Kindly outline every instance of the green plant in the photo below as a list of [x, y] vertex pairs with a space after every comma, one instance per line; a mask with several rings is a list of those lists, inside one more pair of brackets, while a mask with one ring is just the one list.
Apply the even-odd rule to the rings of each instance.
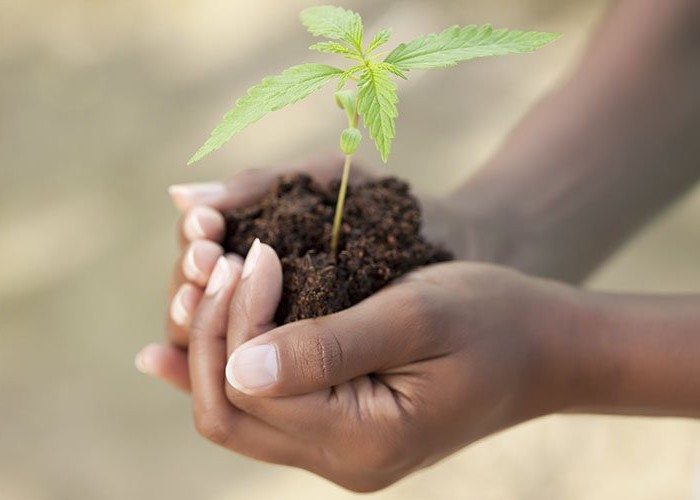
[[[451, 67], [462, 61], [483, 57], [531, 52], [557, 39], [560, 35], [555, 33], [514, 31], [504, 29], [494, 30], [490, 25], [465, 27], [453, 26], [437, 34], [427, 35], [407, 43], [402, 43], [382, 59], [383, 54], [376, 51], [390, 40], [391, 28], [380, 31], [365, 45], [362, 18], [356, 13], [336, 6], [320, 6], [306, 9], [301, 14], [301, 21], [313, 35], [330, 39], [310, 46], [318, 52], [337, 54], [355, 63], [346, 70], [323, 64], [303, 64], [289, 68], [279, 75], [265, 78], [260, 84], [249, 89], [246, 96], [240, 98], [200, 149], [189, 159], [189, 164], [198, 161], [227, 142], [230, 138], [267, 114], [302, 100], [334, 79], [338, 80], [336, 103], [347, 113], [348, 127], [341, 133], [340, 148], [345, 156], [345, 161], [336, 208], [331, 241], [331, 252], [336, 253], [349, 174], [353, 155], [362, 140], [359, 124], [360, 116], [384, 163], [388, 159], [395, 134], [395, 120], [398, 115], [395, 76], [406, 80], [408, 71]], [[349, 81], [355, 82], [357, 90], [343, 90]]]

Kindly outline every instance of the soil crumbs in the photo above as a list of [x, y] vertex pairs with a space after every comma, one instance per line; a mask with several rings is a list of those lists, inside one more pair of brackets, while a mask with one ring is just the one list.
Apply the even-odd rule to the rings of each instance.
[[326, 315], [351, 307], [379, 290], [390, 282], [416, 268], [430, 264], [451, 260], [453, 255], [441, 247], [427, 242], [421, 235], [421, 211], [417, 200], [411, 195], [407, 184], [393, 177], [371, 180], [348, 188], [336, 260], [330, 253], [330, 241], [339, 181], [332, 181], [329, 186], [319, 186], [307, 175], [282, 176], [273, 189], [256, 205], [226, 213], [227, 229], [224, 245], [226, 251], [245, 256], [255, 237], [274, 248], [281, 260], [284, 273], [282, 298], [275, 317], [278, 325], [298, 320]]

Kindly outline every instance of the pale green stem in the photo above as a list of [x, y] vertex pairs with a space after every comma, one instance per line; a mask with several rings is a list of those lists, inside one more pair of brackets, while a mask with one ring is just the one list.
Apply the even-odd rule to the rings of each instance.
[[344, 206], [346, 195], [350, 171], [352, 159], [352, 155], [346, 155], [340, 187], [336, 207], [331, 239], [331, 253], [336, 257], [340, 230], [342, 221]]

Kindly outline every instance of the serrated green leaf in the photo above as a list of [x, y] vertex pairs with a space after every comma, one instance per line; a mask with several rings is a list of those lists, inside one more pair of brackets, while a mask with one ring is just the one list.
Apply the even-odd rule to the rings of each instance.
[[349, 69], [344, 71], [340, 76], [339, 81], [337, 87], [337, 91], [343, 88], [349, 78], [353, 77], [357, 73], [365, 68], [364, 64], [362, 65], [358, 65]]
[[389, 27], [389, 29], [385, 29], [377, 33], [372, 40], [369, 45], [366, 51], [368, 54], [372, 52], [381, 46], [388, 42], [392, 35], [392, 31]]
[[371, 65], [362, 73], [358, 82], [358, 110], [368, 131], [370, 136], [374, 141], [383, 161], [386, 162], [391, 150], [391, 144], [396, 132], [395, 127], [395, 120], [398, 115], [397, 104], [398, 100], [395, 83], [391, 80], [391, 75], [386, 69]]
[[378, 64], [377, 63], [377, 67], [384, 69], [405, 80], [407, 80], [408, 79], [406, 75], [399, 69], [394, 65], [390, 63], [383, 62]]
[[355, 53], [353, 50], [346, 46], [336, 42], [320, 42], [310, 46], [309, 49], [324, 53], [346, 54], [350, 54], [354, 55]]
[[360, 15], [350, 10], [334, 6], [319, 6], [305, 9], [300, 16], [302, 22], [309, 32], [315, 36], [322, 36], [334, 40], [339, 40], [349, 44], [358, 51], [358, 55], [362, 51], [363, 29], [362, 20]]
[[220, 147], [232, 137], [267, 114], [299, 101], [318, 89], [335, 77], [343, 73], [341, 69], [321, 64], [304, 64], [289, 68], [279, 75], [270, 77], [264, 78], [260, 84], [249, 89], [246, 96], [239, 99], [233, 108], [224, 117], [222, 121], [213, 131], [210, 137], [198, 151], [193, 155], [188, 164], [196, 162]]
[[505, 29], [495, 30], [489, 25], [479, 27], [471, 25], [466, 27], [453, 26], [438, 34], [427, 35], [410, 42], [401, 44], [386, 57], [385, 62], [393, 64], [400, 70], [441, 68], [453, 66], [460, 62], [476, 58], [530, 52], [535, 50], [559, 38], [560, 34], [554, 33], [527, 31], [513, 31]]

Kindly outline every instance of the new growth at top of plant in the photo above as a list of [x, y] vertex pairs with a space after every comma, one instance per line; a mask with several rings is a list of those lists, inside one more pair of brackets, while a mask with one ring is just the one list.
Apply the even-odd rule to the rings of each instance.
[[[331, 252], [336, 253], [344, 203], [352, 157], [363, 138], [359, 129], [360, 116], [384, 163], [388, 159], [395, 134], [395, 120], [398, 116], [395, 77], [406, 79], [409, 71], [451, 67], [465, 60], [492, 56], [531, 52], [557, 39], [560, 35], [556, 33], [494, 29], [489, 25], [482, 26], [450, 27], [440, 33], [423, 36], [407, 43], [402, 43], [388, 54], [378, 51], [391, 38], [391, 29], [380, 30], [366, 43], [362, 20], [358, 13], [331, 5], [307, 8], [301, 14], [301, 21], [312, 35], [329, 39], [312, 45], [309, 49], [324, 53], [337, 54], [351, 63], [348, 69], [313, 63], [294, 66], [275, 76], [264, 78], [261, 83], [249, 89], [246, 96], [239, 99], [204, 144], [189, 160], [189, 164], [196, 162], [223, 145], [233, 136], [265, 115], [301, 100], [333, 80], [337, 80], [336, 104], [347, 114], [348, 126], [341, 134], [340, 147], [346, 159], [341, 182], [331, 239]], [[350, 82], [354, 82], [356, 90], [344, 88]]]

